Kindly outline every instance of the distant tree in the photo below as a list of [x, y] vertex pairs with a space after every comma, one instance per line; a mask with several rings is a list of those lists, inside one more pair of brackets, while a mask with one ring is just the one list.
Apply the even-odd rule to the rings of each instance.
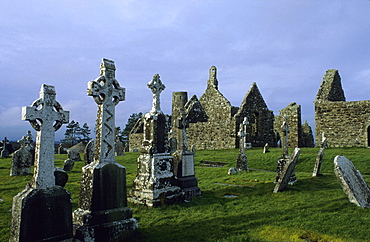
[[90, 140], [89, 136], [91, 132], [86, 122], [81, 129], [79, 122], [75, 122], [73, 119], [66, 127], [65, 136], [65, 138], [61, 140], [61, 143], [68, 147], [71, 147], [76, 144], [82, 141], [84, 142], [88, 142]]
[[137, 121], [143, 116], [142, 112], [138, 112], [140, 113], [134, 113], [130, 115], [124, 129], [122, 131], [120, 127], [118, 127], [116, 128], [117, 132], [117, 135], [121, 142], [125, 143], [125, 147], [128, 147], [128, 142], [129, 134], [132, 129]]

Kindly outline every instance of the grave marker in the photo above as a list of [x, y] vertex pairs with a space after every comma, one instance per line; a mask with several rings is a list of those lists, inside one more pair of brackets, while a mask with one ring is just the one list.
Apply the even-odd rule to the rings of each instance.
[[300, 150], [299, 148], [295, 148], [291, 157], [288, 158], [288, 162], [285, 164], [273, 191], [275, 193], [284, 190], [286, 186], [290, 183], [292, 174], [294, 173], [295, 166], [298, 160], [298, 158], [300, 154]]
[[19, 149], [13, 153], [11, 170], [10, 171], [10, 176], [27, 175], [31, 173], [30, 168], [33, 163], [33, 156], [31, 152], [31, 148], [29, 147], [30, 143], [30, 141], [27, 135], [22, 137], [23, 138], [17, 141], [20, 145], [20, 149]]
[[236, 167], [238, 170], [239, 171], [244, 171], [248, 170], [247, 157], [245, 153], [245, 147], [247, 132], [246, 134], [247, 129], [247, 125], [249, 125], [249, 123], [247, 117], [245, 117], [243, 121], [240, 125], [240, 129], [238, 133], [238, 134], [240, 137], [240, 152], [237, 158]]

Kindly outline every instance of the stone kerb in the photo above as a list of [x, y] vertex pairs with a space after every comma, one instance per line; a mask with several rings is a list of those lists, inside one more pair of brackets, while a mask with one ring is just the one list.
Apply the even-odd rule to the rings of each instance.
[[343, 190], [348, 197], [349, 201], [355, 204], [364, 208], [370, 207], [370, 190], [366, 182], [363, 178], [361, 174], [354, 166], [352, 162], [345, 157], [337, 155], [334, 159], [334, 171], [338, 179]]
[[300, 154], [300, 150], [299, 148], [295, 148], [292, 155], [289, 159], [289, 160], [285, 165], [273, 191], [275, 193], [279, 192], [284, 190], [288, 184], [290, 180], [290, 178], [292, 174], [293, 173]]

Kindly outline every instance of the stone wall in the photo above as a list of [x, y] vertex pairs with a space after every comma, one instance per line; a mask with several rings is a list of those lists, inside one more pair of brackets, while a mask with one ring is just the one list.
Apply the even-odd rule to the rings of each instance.
[[279, 109], [280, 115], [275, 117], [275, 125], [274, 123], [275, 131], [279, 137], [282, 137], [281, 131], [281, 127], [282, 125], [284, 120], [284, 116], [288, 116], [288, 125], [289, 129], [288, 140], [288, 144], [290, 148], [300, 147], [304, 147], [302, 136], [301, 114], [301, 105], [297, 105], [296, 103], [291, 103], [286, 107], [280, 110]]
[[328, 147], [364, 147], [369, 146], [369, 141], [368, 137], [369, 133], [370, 117], [370, 101], [333, 102], [327, 101], [314, 101], [315, 107], [316, 139], [316, 146], [320, 145], [322, 136], [322, 132], [324, 132], [327, 139]]

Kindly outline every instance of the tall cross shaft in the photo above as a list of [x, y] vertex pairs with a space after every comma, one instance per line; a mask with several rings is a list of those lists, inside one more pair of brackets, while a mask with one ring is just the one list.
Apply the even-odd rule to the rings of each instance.
[[285, 141], [284, 145], [283, 146], [283, 156], [286, 157], [288, 156], [288, 137], [289, 131], [288, 120], [288, 116], [285, 115], [284, 118], [285, 119], [281, 127], [283, 130]]
[[100, 76], [93, 81], [88, 82], [88, 89], [87, 94], [93, 97], [98, 106], [98, 114], [96, 124], [96, 144], [94, 158], [94, 162], [101, 163], [111, 163], [115, 162], [115, 106], [121, 101], [125, 101], [125, 88], [120, 87], [119, 83], [115, 78], [115, 70], [116, 70], [114, 62], [103, 58], [100, 68], [101, 72]]
[[31, 126], [37, 131], [35, 155], [35, 171], [32, 183], [30, 184], [35, 188], [45, 188], [55, 186], [54, 167], [54, 154], [55, 132], [57, 130], [65, 123], [69, 123], [69, 111], [64, 111], [59, 103], [55, 99], [56, 96], [55, 87], [50, 85], [42, 84], [40, 92], [40, 98], [33, 102], [31, 106], [25, 106], [22, 110], [22, 120], [26, 120], [30, 122]]
[[240, 128], [239, 135], [241, 138], [241, 153], [244, 154], [245, 152], [245, 143], [247, 126], [249, 123], [247, 117], [245, 117], [243, 121], [244, 122], [240, 124]]

